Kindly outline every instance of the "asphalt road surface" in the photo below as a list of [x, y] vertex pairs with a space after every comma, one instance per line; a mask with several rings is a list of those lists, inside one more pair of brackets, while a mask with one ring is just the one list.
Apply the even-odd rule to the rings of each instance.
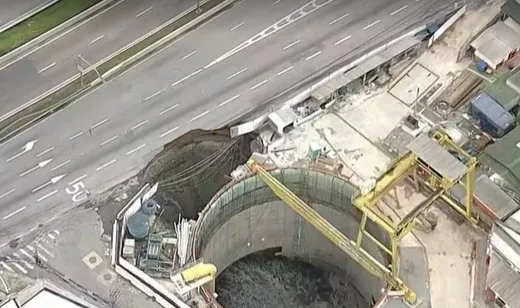
[[[174, 43], [158, 54], [38, 125], [28, 130], [0, 147], [0, 157], [5, 161], [0, 166], [0, 246], [15, 235], [30, 229], [63, 211], [85, 200], [87, 189], [94, 194], [113, 185], [142, 167], [158, 149], [182, 134], [196, 128], [215, 128], [243, 114], [343, 55], [370, 49], [385, 42], [388, 38], [425, 22], [454, 6], [451, 0], [425, 1], [408, 0], [362, 1], [315, 0], [267, 1], [245, 0]], [[30, 150], [22, 151], [27, 143], [34, 144]]]
[[[79, 66], [84, 69], [99, 62], [196, 4], [196, 0], [120, 0], [108, 9], [102, 11], [52, 39], [46, 43], [33, 49], [24, 55], [9, 62], [0, 64], [0, 116], [0, 120], [12, 114], [31, 103], [45, 93], [79, 74]], [[82, 56], [83, 60], [78, 55]]]
[[40, 7], [42, 7], [52, 2], [54, 0], [0, 0], [0, 29], [2, 29], [8, 24], [12, 23], [18, 18]]

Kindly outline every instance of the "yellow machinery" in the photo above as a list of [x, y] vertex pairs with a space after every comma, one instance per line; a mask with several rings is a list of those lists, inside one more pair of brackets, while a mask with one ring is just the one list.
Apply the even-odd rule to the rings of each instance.
[[[477, 163], [476, 159], [456, 145], [446, 133], [436, 128], [429, 135], [424, 134], [418, 137], [408, 146], [409, 152], [394, 163], [385, 174], [378, 179], [373, 189], [367, 193], [356, 198], [352, 203], [363, 213], [356, 241], [349, 239], [326, 220], [255, 161], [251, 160], [247, 163], [250, 170], [258, 175], [272, 190], [276, 195], [348, 255], [368, 271], [379, 278], [385, 280], [394, 290], [402, 292], [407, 302], [414, 304], [417, 300], [416, 294], [399, 277], [399, 243], [402, 238], [413, 229], [415, 219], [437, 199], [441, 198], [458, 212], [474, 223], [478, 221], [472, 210], [475, 170]], [[419, 180], [433, 192], [427, 199], [409, 213], [400, 222], [394, 222], [378, 210], [376, 206], [389, 191], [398, 183], [409, 176]], [[370, 239], [383, 251], [389, 254], [391, 262], [390, 266], [382, 263], [361, 247], [364, 236]], [[368, 218], [388, 233], [390, 240], [390, 247], [382, 243], [365, 229]], [[462, 185], [466, 192], [466, 204], [461, 204], [447, 194], [448, 190], [456, 185]]]

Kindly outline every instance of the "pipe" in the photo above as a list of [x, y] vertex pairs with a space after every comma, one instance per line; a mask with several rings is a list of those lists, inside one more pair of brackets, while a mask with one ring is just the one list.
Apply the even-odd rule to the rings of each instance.
[[200, 263], [199, 263], [190, 268], [186, 269], [181, 274], [186, 283], [189, 283], [207, 276], [215, 277], [216, 275], [217, 270], [216, 266], [212, 264]]

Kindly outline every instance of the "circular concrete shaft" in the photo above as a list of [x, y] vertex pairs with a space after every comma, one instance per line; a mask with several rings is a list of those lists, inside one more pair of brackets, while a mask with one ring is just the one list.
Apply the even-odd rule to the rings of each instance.
[[[236, 183], [232, 183], [222, 188], [203, 211], [198, 220], [192, 244], [192, 252], [196, 258], [203, 257], [205, 261], [216, 265], [219, 274], [236, 261], [250, 254], [267, 249], [281, 247], [282, 255], [289, 257], [295, 257], [318, 266], [341, 272], [358, 290], [368, 303], [372, 298], [379, 298], [385, 283], [367, 272], [292, 210], [285, 204], [255, 175]], [[346, 180], [325, 172], [306, 169], [285, 169], [271, 172], [277, 179], [315, 209], [320, 214], [351, 239], [356, 239], [361, 213], [351, 203], [352, 197], [358, 194], [357, 189]], [[382, 253], [377, 246], [365, 238], [363, 248], [368, 251], [380, 261], [388, 264], [387, 255]], [[366, 229], [383, 243], [388, 243], [385, 233], [369, 222]]]

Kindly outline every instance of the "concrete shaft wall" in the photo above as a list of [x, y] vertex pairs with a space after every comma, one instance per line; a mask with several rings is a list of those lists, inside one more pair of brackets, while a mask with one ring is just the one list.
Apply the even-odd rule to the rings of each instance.
[[[312, 226], [303, 220], [289, 207], [279, 200], [269, 188], [257, 177], [253, 176], [238, 183], [224, 187], [213, 199], [204, 210], [198, 221], [192, 248], [194, 255], [216, 265], [219, 273], [236, 261], [252, 253], [269, 248], [281, 247], [283, 256], [297, 257], [316, 265], [339, 270], [360, 292], [367, 299], [379, 297], [384, 283], [371, 275], [322, 235]], [[286, 169], [273, 173], [282, 183], [311, 205], [324, 217], [351, 239], [356, 239], [361, 213], [351, 204], [352, 196], [359, 194], [355, 187], [346, 181], [320, 171], [297, 169]], [[362, 246], [383, 262], [388, 261], [374, 244], [367, 239]], [[368, 225], [369, 231], [383, 242], [387, 242], [381, 231], [376, 229], [375, 225]]]

